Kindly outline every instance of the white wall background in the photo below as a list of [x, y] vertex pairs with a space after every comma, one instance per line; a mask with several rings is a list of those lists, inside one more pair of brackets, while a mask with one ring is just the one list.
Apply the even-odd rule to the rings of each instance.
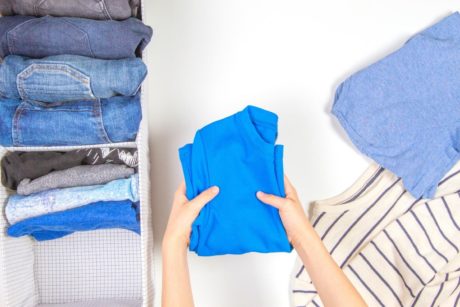
[[[285, 171], [297, 188], [305, 204], [312, 200], [333, 196], [351, 185], [370, 163], [355, 150], [329, 112], [335, 88], [345, 77], [396, 49], [412, 35], [454, 11], [460, 9], [460, 0], [340, 0], [318, 1], [294, 0], [146, 0], [146, 22], [155, 29], [155, 37], [149, 48], [149, 73], [151, 149], [154, 217], [158, 260], [160, 243], [167, 219], [173, 193], [182, 177], [177, 151], [180, 146], [192, 140], [196, 130], [206, 124], [239, 111], [250, 103], [276, 112], [280, 118], [278, 143], [285, 144]], [[289, 279], [295, 258], [294, 254], [256, 254], [202, 258], [190, 253], [190, 265], [196, 307], [272, 307], [289, 306]]]

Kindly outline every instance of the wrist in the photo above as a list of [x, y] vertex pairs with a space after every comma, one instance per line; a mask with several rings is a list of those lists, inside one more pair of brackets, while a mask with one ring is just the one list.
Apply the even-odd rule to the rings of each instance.
[[301, 235], [292, 242], [292, 244], [297, 253], [303, 261], [304, 265], [308, 266], [318, 260], [318, 258], [324, 257], [325, 255], [329, 255], [321, 239], [314, 229], [310, 224]]
[[163, 238], [162, 247], [163, 251], [165, 252], [169, 251], [176, 252], [186, 251], [188, 246], [188, 241], [180, 236], [176, 236], [169, 234], [165, 234]]
[[290, 241], [291, 241], [292, 246], [297, 250], [306, 246], [307, 244], [308, 246], [308, 239], [310, 235], [308, 231], [305, 229], [301, 229], [303, 230], [296, 233], [296, 234], [292, 236]]
[[300, 228], [291, 239], [291, 243], [296, 250], [298, 251], [307, 249], [319, 241], [321, 241], [316, 232], [307, 219]]

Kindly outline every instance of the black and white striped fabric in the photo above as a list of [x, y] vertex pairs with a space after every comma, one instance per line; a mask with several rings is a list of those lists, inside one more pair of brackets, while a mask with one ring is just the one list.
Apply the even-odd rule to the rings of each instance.
[[[459, 162], [440, 183], [435, 198], [431, 200], [415, 199], [405, 190], [401, 180], [391, 173], [375, 164], [368, 169], [350, 189], [338, 196], [327, 200], [314, 202], [311, 206], [311, 221], [331, 254], [370, 306], [457, 306], [460, 301], [460, 164]], [[323, 306], [314, 286], [301, 262], [297, 260], [292, 286], [292, 306]]]

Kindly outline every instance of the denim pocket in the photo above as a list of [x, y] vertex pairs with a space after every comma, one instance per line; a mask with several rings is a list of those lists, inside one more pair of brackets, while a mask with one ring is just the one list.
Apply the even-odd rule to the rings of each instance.
[[94, 95], [91, 89], [90, 77], [86, 75], [69, 65], [60, 63], [49, 63], [43, 64], [39, 63], [35, 63], [30, 65], [17, 75], [17, 87], [19, 94], [22, 99], [30, 99], [45, 102], [67, 101], [78, 100], [93, 99]]
[[13, 120], [12, 137], [14, 146], [48, 146], [71, 145], [85, 145], [107, 143], [111, 142], [105, 130], [102, 118], [101, 104], [99, 100], [93, 100], [73, 102], [48, 104], [28, 100], [21, 102], [15, 113]]
[[7, 33], [7, 41], [10, 54], [14, 54], [26, 56], [34, 58], [44, 57], [52, 55], [65, 54], [73, 54], [95, 57], [91, 49], [88, 34], [67, 20], [59, 18], [48, 17], [37, 18], [31, 19], [22, 23], [15, 27]]

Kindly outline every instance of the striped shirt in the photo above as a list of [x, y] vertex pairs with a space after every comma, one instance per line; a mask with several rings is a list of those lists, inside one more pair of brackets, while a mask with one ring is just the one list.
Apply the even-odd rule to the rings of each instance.
[[[361, 176], [353, 186], [340, 195], [327, 200], [314, 202], [311, 206], [311, 221], [332, 256], [370, 306], [455, 306], [459, 302], [460, 286], [460, 163], [458, 163], [440, 183], [435, 198], [431, 200], [415, 199], [405, 190], [401, 180], [390, 172], [374, 164]], [[299, 258], [294, 273], [292, 287], [292, 301], [294, 306], [324, 306]]]

